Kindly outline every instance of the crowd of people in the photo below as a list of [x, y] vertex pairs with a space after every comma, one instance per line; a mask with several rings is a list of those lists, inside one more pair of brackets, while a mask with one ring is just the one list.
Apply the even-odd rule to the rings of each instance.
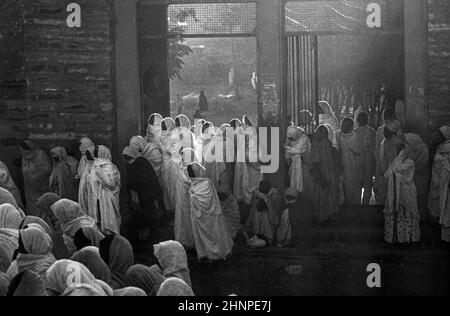
[[450, 129], [447, 125], [440, 128], [441, 141], [434, 155], [434, 159], [430, 159], [431, 149], [418, 134], [405, 132], [405, 105], [399, 100], [393, 108], [387, 107], [382, 114], [383, 125], [375, 129], [369, 125], [369, 115], [360, 109], [356, 111], [354, 117], [346, 117], [339, 123], [328, 102], [321, 102], [322, 112], [321, 118], [322, 122], [313, 135], [306, 136], [303, 129], [293, 125], [289, 127], [286, 149], [286, 157], [290, 162], [290, 172], [291, 186], [312, 200], [315, 216], [319, 222], [336, 221], [340, 205], [373, 205], [384, 206], [385, 224], [385, 241], [389, 243], [412, 243], [421, 241], [421, 223], [426, 222], [441, 225], [441, 240], [449, 243], [450, 211], [448, 202], [449, 184], [449, 170], [450, 156], [448, 151], [450, 139]]
[[[444, 140], [437, 150], [431, 170], [428, 147], [418, 135], [404, 132], [404, 120], [394, 109], [386, 109], [383, 116], [384, 124], [376, 130], [369, 126], [369, 116], [363, 112], [356, 113], [355, 119], [348, 117], [339, 122], [330, 109], [322, 125], [317, 126], [313, 135], [307, 135], [302, 127], [291, 124], [288, 128], [284, 151], [289, 171], [289, 186], [282, 194], [262, 175], [260, 162], [249, 158], [253, 152], [258, 152], [257, 129], [246, 116], [217, 127], [202, 119], [196, 119], [192, 125], [187, 116], [179, 115], [174, 119], [156, 114], [150, 115], [146, 136], [133, 136], [121, 154], [127, 165], [127, 180], [123, 190], [129, 198], [129, 211], [135, 224], [128, 240], [124, 237], [121, 213], [121, 176], [108, 148], [84, 136], [80, 141], [80, 160], [70, 157], [64, 147], [54, 147], [47, 153], [28, 140], [22, 143], [22, 170], [25, 187], [23, 198], [6, 165], [0, 161], [0, 295], [65, 295], [70, 296], [193, 295], [186, 252], [195, 251], [199, 260], [213, 261], [224, 260], [231, 256], [234, 244], [241, 236], [250, 247], [273, 245], [281, 247], [301, 244], [312, 239], [315, 225], [336, 221], [341, 205], [385, 205], [385, 240], [390, 243], [413, 243], [421, 239], [420, 220], [436, 219], [442, 227], [442, 240], [450, 242], [450, 202], [448, 198], [450, 178], [450, 127], [442, 127], [441, 132]], [[154, 255], [159, 264], [149, 267], [135, 264], [132, 244], [153, 242], [162, 217], [174, 214], [174, 240], [154, 244]], [[217, 158], [217, 151], [223, 151], [223, 160]]]

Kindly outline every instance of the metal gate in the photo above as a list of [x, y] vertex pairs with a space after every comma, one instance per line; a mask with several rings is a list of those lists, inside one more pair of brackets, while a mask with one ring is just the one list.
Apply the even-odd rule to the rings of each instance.
[[302, 35], [298, 36], [287, 36], [285, 41], [287, 57], [287, 112], [291, 121], [297, 125], [303, 127], [308, 134], [314, 133], [315, 121], [318, 121], [318, 115], [316, 110], [319, 100], [318, 60], [318, 45], [317, 36], [307, 35]]

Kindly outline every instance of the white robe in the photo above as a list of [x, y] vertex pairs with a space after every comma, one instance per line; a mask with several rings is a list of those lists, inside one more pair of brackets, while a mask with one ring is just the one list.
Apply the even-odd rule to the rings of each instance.
[[[91, 207], [88, 215], [95, 219], [103, 232], [112, 232], [120, 235], [121, 218], [120, 209], [120, 203], [119, 199], [120, 195], [120, 173], [117, 167], [111, 162], [105, 159], [96, 159], [92, 170], [91, 185], [92, 187], [95, 207]], [[97, 211], [97, 200], [99, 204], [99, 208]], [[91, 212], [95, 209], [95, 213]]]
[[189, 248], [195, 248], [195, 243], [193, 234], [192, 229], [191, 214], [190, 209], [190, 190], [191, 182], [186, 170], [186, 168], [181, 167], [177, 173], [177, 180], [176, 184], [177, 193], [175, 213], [175, 223], [174, 227], [175, 235], [175, 240], [181, 243], [184, 247]]
[[224, 259], [232, 253], [233, 241], [227, 229], [225, 219], [217, 193], [211, 180], [206, 178], [193, 178], [190, 191], [190, 204], [192, 225], [195, 243], [198, 259], [206, 258], [210, 260], [219, 260]]
[[290, 168], [289, 172], [290, 180], [290, 188], [296, 189], [299, 193], [303, 192], [304, 188], [303, 162], [302, 155], [309, 153], [311, 147], [311, 143], [307, 135], [303, 134], [294, 144], [285, 146], [290, 150], [286, 153], [286, 157], [290, 163]]
[[163, 189], [164, 195], [164, 202], [167, 210], [175, 210], [176, 206], [176, 194], [177, 196], [176, 187], [177, 173], [181, 165], [181, 158], [179, 152], [178, 152], [181, 147], [179, 143], [174, 140], [171, 136], [171, 131], [163, 131], [161, 136], [162, 148], [162, 156], [163, 158], [161, 168], [161, 173], [160, 182]]

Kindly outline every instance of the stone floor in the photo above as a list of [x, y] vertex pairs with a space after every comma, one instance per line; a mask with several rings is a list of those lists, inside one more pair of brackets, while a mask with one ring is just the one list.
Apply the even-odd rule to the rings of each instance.
[[[450, 295], [450, 255], [448, 246], [437, 241], [435, 227], [426, 224], [423, 229], [423, 240], [420, 244], [402, 246], [385, 244], [383, 240], [383, 214], [379, 208], [346, 208], [341, 211], [339, 222], [333, 227], [329, 227], [321, 230], [318, 244], [312, 249], [277, 248], [251, 249], [243, 245], [237, 245], [231, 258], [224, 262], [211, 264], [199, 263], [194, 254], [189, 254], [189, 262], [194, 291], [199, 296], [210, 296], [236, 294], [240, 296], [261, 296], [350, 295]], [[382, 287], [377, 289], [368, 288], [366, 282], [368, 276], [367, 267], [371, 263], [378, 263], [381, 268]], [[151, 247], [137, 249], [137, 259], [140, 263], [153, 264], [155, 260], [151, 252]], [[172, 239], [172, 226], [168, 225], [161, 230], [158, 240]]]

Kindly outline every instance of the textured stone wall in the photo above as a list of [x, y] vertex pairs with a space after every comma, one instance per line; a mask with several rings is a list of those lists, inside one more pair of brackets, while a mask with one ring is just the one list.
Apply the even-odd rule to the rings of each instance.
[[[116, 118], [114, 104], [114, 89], [112, 71], [114, 45], [111, 31], [114, 12], [111, 0], [79, 0], [75, 1], [57, 0], [34, 0], [26, 2], [24, 15], [25, 49], [24, 53], [25, 77], [27, 83], [25, 100], [4, 100], [1, 105], [0, 130], [2, 138], [10, 136], [15, 139], [31, 138], [45, 146], [61, 141], [73, 150], [76, 148], [78, 138], [85, 134], [98, 142], [113, 148], [115, 140]], [[80, 3], [82, 23], [81, 28], [69, 28], [66, 24], [68, 13], [65, 8], [72, 2]]]
[[428, 77], [429, 93], [429, 99], [430, 121], [431, 133], [436, 133], [437, 128], [445, 124], [450, 124], [450, 1], [446, 0], [428, 0], [429, 30], [429, 73]]

